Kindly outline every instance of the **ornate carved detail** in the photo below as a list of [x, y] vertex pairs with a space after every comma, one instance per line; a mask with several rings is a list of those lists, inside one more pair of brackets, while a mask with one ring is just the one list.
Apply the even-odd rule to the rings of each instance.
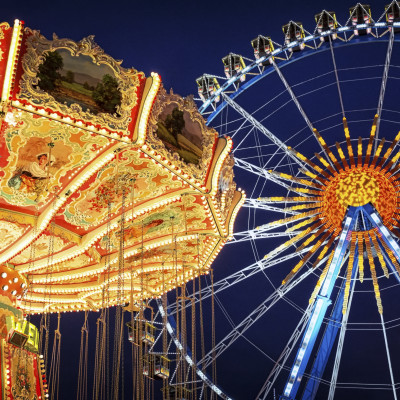
[[[131, 120], [131, 110], [138, 103], [137, 88], [140, 83], [140, 78], [144, 79], [144, 74], [133, 69], [126, 69], [121, 67], [122, 61], [115, 60], [104, 52], [94, 41], [94, 36], [90, 36], [77, 43], [69, 39], [60, 39], [54, 34], [52, 40], [48, 40], [37, 31], [26, 28], [25, 31], [28, 35], [27, 42], [27, 49], [22, 62], [24, 73], [21, 79], [19, 98], [27, 100], [34, 105], [49, 108], [62, 114], [111, 129], [126, 131]], [[96, 115], [87, 110], [83, 110], [79, 104], [74, 103], [69, 106], [56, 101], [53, 96], [38, 87], [38, 73], [40, 64], [44, 62], [46, 53], [61, 49], [69, 51], [73, 57], [82, 55], [91, 57], [95, 65], [106, 65], [112, 69], [118, 82], [118, 87], [122, 96], [121, 105], [117, 107], [117, 114], [101, 113]]]
[[[5, 38], [4, 31], [10, 29], [10, 25], [6, 22], [2, 22], [1, 24], [0, 22], [0, 40], [4, 39]], [[3, 59], [4, 52], [0, 49], [0, 61], [4, 60]]]
[[4, 31], [10, 29], [10, 25], [6, 22], [2, 22], [1, 24], [0, 22], [0, 40], [4, 39], [5, 35], [4, 37]]
[[225, 218], [225, 221], [228, 215], [231, 204], [233, 199], [234, 193], [236, 189], [236, 184], [234, 181], [234, 174], [233, 170], [234, 162], [234, 157], [230, 154], [225, 160], [223, 165], [221, 169], [218, 186], [218, 190], [216, 196], [217, 203], [222, 214]]
[[36, 381], [34, 369], [34, 354], [13, 346], [9, 346], [11, 366], [11, 390], [13, 398], [17, 400], [37, 400], [38, 398], [36, 391]]
[[[173, 164], [196, 179], [204, 180], [213, 154], [213, 148], [217, 135], [216, 131], [206, 126], [203, 118], [199, 112], [192, 96], [184, 98], [172, 92], [172, 89], [168, 95], [165, 88], [161, 86], [159, 93], [156, 99], [149, 119], [147, 139], [146, 143], [163, 156], [173, 162]], [[176, 104], [179, 110], [189, 113], [191, 120], [198, 123], [202, 132], [202, 155], [198, 164], [186, 163], [179, 155], [179, 154], [168, 149], [160, 138], [156, 134], [157, 128], [157, 124], [164, 109], [171, 104]]]

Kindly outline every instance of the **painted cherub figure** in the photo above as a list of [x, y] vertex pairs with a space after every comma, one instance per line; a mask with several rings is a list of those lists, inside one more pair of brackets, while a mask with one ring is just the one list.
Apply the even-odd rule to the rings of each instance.
[[49, 168], [55, 161], [55, 157], [46, 153], [41, 153], [36, 156], [37, 161], [33, 161], [18, 169], [11, 179], [8, 182], [8, 186], [17, 190], [29, 193], [36, 193], [35, 202], [47, 187], [48, 181], [51, 177], [49, 172]]

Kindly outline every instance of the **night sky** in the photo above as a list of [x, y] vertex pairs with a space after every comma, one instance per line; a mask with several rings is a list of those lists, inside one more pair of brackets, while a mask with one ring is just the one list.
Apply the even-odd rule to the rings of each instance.
[[[2, 3], [0, 20], [12, 23], [15, 18], [24, 20], [27, 27], [38, 30], [49, 39], [54, 31], [60, 38], [67, 37], [77, 41], [89, 35], [95, 35], [95, 41], [112, 57], [123, 60], [123, 67], [133, 67], [148, 75], [153, 71], [161, 75], [164, 86], [183, 96], [193, 94], [197, 97], [195, 79], [204, 73], [223, 75], [221, 58], [231, 52], [253, 58], [250, 41], [260, 34], [271, 36], [278, 44], [283, 42], [282, 26], [290, 20], [301, 21], [309, 32], [314, 32], [314, 15], [324, 9], [336, 11], [338, 21], [345, 24], [351, 2], [328, 0], [324, 2], [264, 1], [229, 2], [225, 1], [119, 2], [70, 1], [58, 2], [44, 0], [39, 2], [23, 1]], [[256, 397], [273, 365], [273, 361], [280, 354], [308, 304], [310, 294], [317, 280], [317, 274], [311, 274], [285, 299], [281, 300], [217, 360], [218, 384], [234, 399], [252, 399]], [[392, 399], [385, 349], [371, 281], [367, 281], [363, 286], [357, 283], [339, 375], [336, 399]], [[344, 101], [352, 137], [368, 136], [377, 105], [387, 43], [341, 47], [336, 54]], [[293, 63], [282, 69], [298, 96], [308, 116], [330, 145], [344, 140], [340, 110], [329, 51], [323, 51]], [[311, 156], [315, 150], [304, 122], [274, 73], [242, 95], [240, 103], [288, 144]], [[270, 295], [293, 266], [293, 260], [261, 272], [219, 293], [216, 300], [217, 342]], [[75, 399], [78, 368], [80, 331], [83, 320], [83, 314], [66, 314], [62, 319], [63, 342], [60, 399]], [[225, 246], [215, 263], [215, 281], [219, 280], [252, 264], [284, 241], [283, 237]], [[388, 324], [388, 339], [392, 357], [394, 380], [400, 389], [400, 314], [398, 304], [400, 289], [392, 275], [388, 281], [380, 279], [385, 320]], [[380, 134], [391, 141], [400, 129], [400, 109], [398, 102], [400, 75], [399, 43], [395, 42]], [[291, 166], [285, 165], [284, 157], [274, 154], [268, 143], [247, 138], [248, 146], [234, 154], [251, 162], [265, 162], [270, 159], [269, 168], [281, 163], [283, 171]], [[236, 171], [236, 180], [250, 198], [280, 194], [279, 189], [268, 183], [258, 181], [240, 171]], [[279, 214], [246, 211], [239, 213], [235, 230], [240, 231], [252, 228], [283, 217]], [[234, 144], [239, 143], [243, 136], [235, 131], [239, 123], [226, 124], [227, 120], [234, 121], [237, 115], [224, 111], [212, 124], [223, 134], [234, 135]], [[331, 356], [317, 399], [326, 399], [333, 362]], [[372, 1], [370, 5], [375, 20], [383, 13], [386, 2]], [[284, 370], [274, 385], [277, 397], [281, 394], [288, 372]], [[91, 315], [91, 337], [94, 341], [96, 315]], [[125, 398], [129, 398], [130, 383], [127, 375]], [[365, 390], [366, 383], [370, 384], [377, 390]], [[362, 383], [360, 389], [348, 389]], [[274, 399], [272, 391], [267, 399]], [[256, 143], [262, 154], [257, 153]]]

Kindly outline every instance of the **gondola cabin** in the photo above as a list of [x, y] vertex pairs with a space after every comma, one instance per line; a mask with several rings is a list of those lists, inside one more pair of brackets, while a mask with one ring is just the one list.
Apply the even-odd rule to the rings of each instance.
[[[359, 3], [355, 6], [350, 8], [350, 13], [351, 23], [354, 27], [361, 24], [365, 24], [369, 25], [371, 22], [371, 11], [370, 6], [366, 4], [361, 4]], [[354, 29], [354, 35], [358, 36], [359, 35], [365, 35], [371, 33], [371, 27], [367, 27], [366, 29]]]
[[305, 35], [303, 26], [301, 22], [295, 22], [291, 21], [282, 27], [285, 37], [285, 45], [287, 46], [296, 41], [300, 43], [296, 46], [291, 46], [288, 51], [300, 51], [304, 49], [305, 45], [302, 41], [304, 39]]
[[153, 359], [152, 355], [148, 354], [144, 354], [146, 355], [143, 355], [143, 375], [150, 377], [152, 377], [154, 369], [153, 368]]
[[[334, 31], [337, 29], [338, 25], [336, 18], [336, 15], [334, 11], [325, 11], [325, 10], [320, 13], [315, 15], [315, 18], [317, 25], [316, 29], [319, 34], [329, 31]], [[330, 36], [334, 41], [337, 37], [336, 32], [332, 32]], [[320, 36], [321, 41], [328, 41], [329, 35], [327, 36]]]
[[[270, 37], [267, 37], [260, 35], [258, 37], [251, 41], [251, 45], [252, 45], [254, 51], [254, 55], [257, 60], [263, 57], [269, 57], [274, 50], [274, 48], [273, 43]], [[269, 59], [264, 62], [263, 61], [263, 65], [266, 65], [273, 62], [273, 58], [272, 55]]]
[[[209, 98], [213, 96], [218, 89], [220, 89], [220, 86], [218, 80], [214, 77], [204, 75], [200, 77], [196, 80], [196, 81], [198, 89], [198, 93], [203, 102], [206, 102]], [[216, 96], [214, 100], [215, 102], [219, 102], [220, 98], [220, 96]]]
[[161, 355], [155, 354], [154, 357], [154, 375], [159, 378], [166, 379], [168, 379], [170, 374], [170, 367], [169, 369], [170, 360], [166, 357]]
[[[389, 29], [392, 29], [392, 26], [394, 22], [400, 22], [400, 6], [397, 2], [392, 2], [390, 5], [386, 5], [385, 8], [386, 20], [389, 26]], [[398, 33], [400, 32], [400, 28], [394, 28], [394, 33]]]
[[133, 327], [131, 322], [127, 322], [128, 331], [128, 335], [129, 341], [139, 345], [138, 341], [144, 343], [150, 344], [154, 344], [155, 340], [155, 327], [150, 322], [146, 321], [139, 325], [139, 328], [135, 323]]
[[[242, 56], [234, 54], [230, 54], [225, 57], [222, 60], [224, 67], [224, 71], [227, 78], [229, 79], [239, 74], [246, 66], [242, 57]], [[245, 81], [246, 77], [245, 75], [241, 75], [240, 80], [241, 82]]]

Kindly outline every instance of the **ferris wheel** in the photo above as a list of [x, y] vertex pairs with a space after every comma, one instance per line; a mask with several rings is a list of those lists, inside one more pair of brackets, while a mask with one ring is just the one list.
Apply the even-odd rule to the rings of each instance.
[[[335, 398], [396, 399], [400, 388], [399, 336], [400, 316], [397, 305], [400, 294], [399, 195], [399, 135], [400, 113], [397, 97], [400, 74], [400, 58], [396, 51], [400, 28], [400, 6], [394, 0], [375, 21], [369, 6], [358, 4], [350, 9], [350, 17], [344, 25], [339, 24], [333, 11], [323, 11], [315, 16], [315, 30], [309, 33], [300, 22], [291, 21], [283, 26], [284, 44], [278, 44], [269, 37], [261, 35], [251, 41], [254, 55], [247, 57], [232, 53], [222, 59], [225, 76], [206, 74], [197, 79], [200, 109], [208, 124], [234, 140], [236, 182], [246, 191], [247, 199], [239, 216], [234, 237], [216, 261], [213, 289], [216, 305], [217, 332], [215, 349], [199, 362], [207, 367], [216, 360], [219, 366], [218, 381], [234, 398], [281, 399], [331, 399]], [[205, 288], [203, 299], [209, 294]]]

